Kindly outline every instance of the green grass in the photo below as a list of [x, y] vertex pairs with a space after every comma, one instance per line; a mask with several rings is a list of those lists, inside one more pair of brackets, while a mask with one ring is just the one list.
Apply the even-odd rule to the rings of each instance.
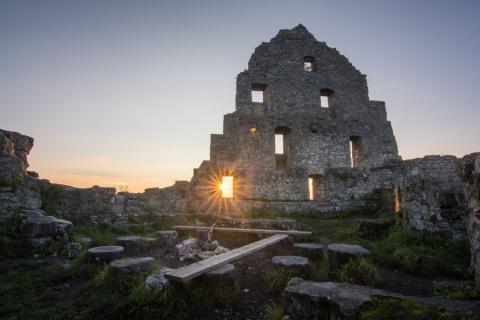
[[372, 257], [376, 263], [389, 267], [417, 274], [428, 276], [445, 276], [461, 278], [467, 278], [469, 275], [470, 251], [467, 241], [457, 241], [444, 239], [442, 235], [430, 232], [416, 232], [400, 228], [396, 228], [390, 232], [386, 239], [375, 242], [364, 242], [365, 246], [371, 249]]
[[437, 282], [434, 286], [434, 295], [436, 296], [443, 297], [448, 299], [461, 300], [480, 300], [480, 288], [476, 287], [474, 283], [470, 281], [464, 281], [457, 283]]
[[285, 314], [282, 307], [276, 304], [274, 304], [272, 305], [267, 307], [267, 308], [266, 312], [264, 316], [264, 320], [281, 320], [284, 318]]
[[427, 276], [444, 276], [465, 279], [469, 277], [469, 270], [470, 256], [469, 245], [467, 241], [446, 240], [443, 235], [431, 232], [418, 232], [402, 228], [397, 225], [391, 228], [390, 232], [384, 239], [370, 240], [361, 238], [358, 231], [359, 219], [366, 218], [393, 218], [393, 214], [380, 213], [375, 210], [371, 211], [367, 208], [358, 208], [335, 214], [322, 215], [318, 214], [314, 216], [310, 214], [289, 214], [256, 212], [255, 217], [268, 217], [272, 215], [292, 218], [313, 232], [312, 236], [305, 239], [309, 242], [323, 241], [349, 243], [362, 245], [371, 251], [371, 259], [375, 264], [402, 271]]
[[268, 290], [273, 293], [277, 294], [281, 293], [286, 286], [289, 280], [294, 277], [299, 277], [300, 275], [299, 273], [293, 270], [288, 268], [276, 267], [271, 267], [266, 270], [263, 275], [263, 278], [266, 283]]
[[372, 297], [372, 303], [362, 308], [359, 317], [360, 320], [383, 320], [387, 319], [392, 320], [403, 320], [407, 319], [424, 320], [479, 320], [480, 317], [475, 315], [467, 316], [461, 316], [450, 312], [444, 309], [418, 303], [408, 300], [401, 300], [399, 299]]
[[369, 259], [365, 258], [361, 258], [357, 259], [353, 259], [343, 266], [336, 272], [338, 280], [341, 282], [345, 282], [362, 285], [371, 286], [376, 286], [380, 281], [379, 275], [377, 270], [374, 265]]
[[0, 260], [9, 259], [19, 258], [24, 257], [31, 254], [33, 249], [30, 241], [19, 236], [19, 228], [24, 219], [24, 216], [16, 213], [10, 218], [4, 221], [0, 222]]
[[71, 267], [67, 269], [61, 266], [47, 265], [4, 267], [0, 268], [0, 319], [156, 319], [186, 319], [195, 314], [208, 314], [216, 308], [222, 308], [233, 304], [239, 291], [238, 287], [233, 281], [220, 283], [202, 278], [196, 279], [189, 285], [172, 286], [163, 293], [157, 294], [143, 288], [144, 281], [149, 274], [159, 270], [161, 266], [157, 263], [147, 272], [139, 274], [116, 271], [107, 265], [98, 265], [90, 261], [84, 252], [73, 262]]

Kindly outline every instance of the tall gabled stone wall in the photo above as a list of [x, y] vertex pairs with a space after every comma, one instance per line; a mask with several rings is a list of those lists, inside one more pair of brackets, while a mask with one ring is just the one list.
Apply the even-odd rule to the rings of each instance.
[[[324, 176], [330, 168], [350, 168], [350, 139], [357, 138], [360, 149], [359, 169], [380, 166], [390, 161], [400, 159], [391, 125], [387, 119], [384, 102], [369, 100], [366, 76], [361, 73], [338, 51], [317, 40], [302, 25], [289, 30], [282, 30], [272, 40], [257, 47], [249, 61], [248, 69], [237, 75], [236, 111], [225, 116], [223, 134], [211, 135], [210, 161], [206, 161], [193, 173], [193, 195], [199, 205], [193, 209], [217, 208], [222, 205], [216, 188], [222, 175], [233, 175], [235, 179], [235, 201], [293, 201], [304, 202], [309, 200], [308, 176]], [[275, 151], [275, 133], [284, 133], [285, 154], [280, 156]], [[252, 89], [263, 90], [263, 102], [252, 102]], [[330, 104], [328, 108], [321, 107], [321, 94], [329, 94]], [[305, 70], [304, 65], [307, 58], [314, 65], [312, 70]], [[225, 202], [224, 207], [237, 207], [233, 200]], [[213, 196], [218, 203], [211, 203]]]

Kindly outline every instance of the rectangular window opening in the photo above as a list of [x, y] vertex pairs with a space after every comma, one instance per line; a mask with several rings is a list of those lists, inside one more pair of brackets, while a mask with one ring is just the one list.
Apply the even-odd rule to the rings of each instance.
[[282, 134], [275, 134], [275, 154], [279, 154], [283, 155], [284, 153], [284, 135]]
[[255, 84], [252, 84], [251, 92], [252, 100], [253, 103], [263, 103], [265, 102], [265, 98], [266, 86], [265, 84], [253, 83]]
[[330, 106], [330, 97], [327, 95], [321, 95], [320, 99], [320, 103], [322, 108], [329, 108]]
[[309, 72], [314, 72], [315, 70], [314, 58], [310, 56], [306, 56], [305, 58], [304, 56], [304, 71]]
[[315, 200], [314, 195], [314, 179], [310, 177], [308, 179], [308, 186], [309, 196], [309, 200], [311, 201]]
[[252, 90], [252, 102], [259, 103], [263, 103], [264, 101], [264, 91], [262, 90]]
[[361, 164], [363, 160], [363, 149], [361, 139], [359, 136], [352, 136], [351, 138], [350, 136], [349, 146], [350, 166], [353, 168], [359, 167]]
[[225, 198], [233, 198], [233, 176], [224, 176], [223, 175], [222, 180], [220, 187], [222, 193], [222, 197]]

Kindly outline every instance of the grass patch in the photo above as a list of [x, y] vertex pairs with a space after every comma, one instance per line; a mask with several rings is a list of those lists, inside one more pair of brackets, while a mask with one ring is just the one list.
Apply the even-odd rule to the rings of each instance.
[[284, 318], [285, 314], [282, 307], [276, 304], [274, 304], [272, 305], [267, 307], [267, 308], [266, 312], [264, 316], [264, 320], [281, 320]]
[[313, 232], [312, 236], [305, 240], [309, 242], [327, 240], [331, 242], [358, 244], [363, 246], [371, 251], [371, 259], [376, 264], [410, 273], [428, 276], [443, 276], [467, 279], [470, 275], [469, 269], [470, 257], [469, 245], [467, 241], [449, 240], [439, 233], [414, 231], [405, 229], [397, 225], [392, 227], [386, 238], [378, 240], [370, 240], [361, 238], [358, 231], [359, 219], [366, 217], [392, 218], [392, 214], [385, 214], [373, 213], [364, 208], [347, 210], [342, 213], [329, 215], [318, 214], [314, 216], [290, 214], [282, 216], [293, 218]]
[[360, 258], [358, 259], [353, 259], [343, 266], [336, 272], [338, 280], [342, 282], [346, 282], [355, 284], [371, 286], [376, 286], [380, 281], [378, 272], [373, 263], [369, 259], [365, 258]]
[[266, 270], [263, 276], [263, 278], [266, 283], [268, 290], [274, 294], [278, 294], [284, 290], [288, 282], [291, 278], [300, 276], [300, 274], [292, 269], [279, 267], [271, 267]]
[[400, 228], [396, 228], [391, 231], [386, 239], [375, 242], [370, 241], [365, 243], [371, 250], [373, 259], [379, 264], [409, 272], [429, 276], [447, 276], [461, 278], [467, 278], [469, 274], [470, 251], [467, 241], [461, 241], [447, 240], [440, 234], [429, 232], [416, 232]]
[[434, 284], [434, 295], [436, 296], [443, 297], [448, 299], [461, 300], [480, 300], [480, 289], [476, 287], [474, 283], [470, 281], [463, 281], [465, 282], [456, 283], [438, 282]]
[[476, 320], [480, 319], [479, 317], [474, 315], [470, 316], [461, 316], [450, 312], [444, 309], [417, 303], [409, 300], [405, 300], [390, 298], [386, 298], [372, 297], [372, 303], [362, 308], [359, 317], [362, 320], [383, 320], [387, 319], [392, 320], [402, 320], [406, 319], [425, 320]]
[[23, 214], [15, 213], [12, 217], [4, 221], [0, 222], [0, 260], [9, 259], [19, 258], [27, 256], [31, 254], [33, 249], [31, 242], [27, 239], [22, 238], [19, 234], [19, 230], [20, 226], [25, 218]]

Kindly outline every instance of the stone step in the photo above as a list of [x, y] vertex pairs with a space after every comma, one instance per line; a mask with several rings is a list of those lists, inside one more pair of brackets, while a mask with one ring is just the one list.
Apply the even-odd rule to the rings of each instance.
[[133, 235], [131, 236], [123, 236], [117, 237], [117, 243], [125, 248], [125, 254], [134, 256], [143, 253], [147, 252], [151, 252], [156, 247], [157, 243], [157, 239], [149, 237], [146, 237]]
[[110, 263], [111, 267], [119, 271], [125, 272], [144, 272], [148, 270], [154, 263], [155, 259], [151, 257], [138, 257], [134, 258], [127, 258], [115, 260]]
[[88, 249], [87, 253], [95, 262], [102, 263], [108, 263], [114, 260], [120, 258], [123, 254], [125, 249], [121, 246], [99, 246], [101, 247], [96, 247]]
[[315, 243], [295, 243], [293, 246], [295, 254], [302, 256], [304, 256], [308, 258], [317, 260], [323, 258], [324, 253], [323, 246], [323, 245]]
[[297, 256], [276, 256], [272, 257], [272, 262], [274, 266], [287, 268], [295, 270], [299, 272], [307, 272], [309, 269], [309, 259], [305, 257]]
[[369, 256], [370, 252], [366, 249], [359, 245], [353, 244], [343, 244], [332, 244], [328, 245], [327, 250], [330, 263], [333, 267], [337, 268], [345, 264], [352, 259]]

